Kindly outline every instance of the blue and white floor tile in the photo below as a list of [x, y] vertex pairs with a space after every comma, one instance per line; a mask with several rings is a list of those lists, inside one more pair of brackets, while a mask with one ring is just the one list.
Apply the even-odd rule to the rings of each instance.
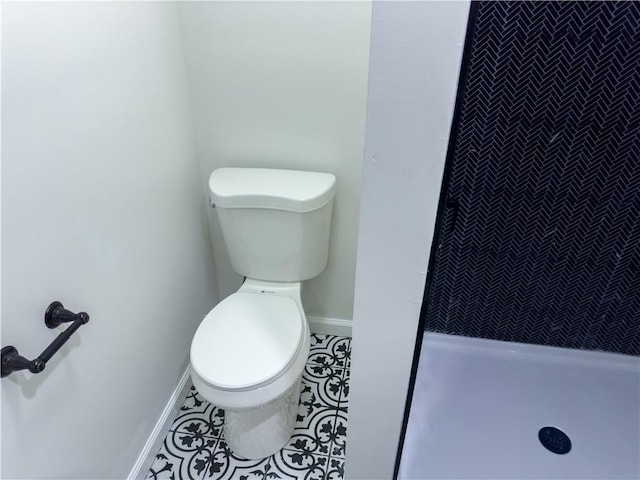
[[267, 458], [260, 460], [249, 460], [236, 456], [226, 444], [223, 431], [224, 411], [210, 404], [192, 387], [147, 475], [146, 479], [259, 480], [274, 479], [343, 480], [347, 425], [350, 361], [350, 338], [315, 334], [311, 337], [311, 350], [303, 376], [303, 382], [296, 427], [292, 437], [282, 450]]

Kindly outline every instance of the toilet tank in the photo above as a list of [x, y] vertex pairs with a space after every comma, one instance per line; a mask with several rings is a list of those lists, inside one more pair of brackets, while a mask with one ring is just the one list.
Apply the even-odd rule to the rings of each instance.
[[215, 207], [233, 268], [239, 273], [252, 279], [289, 282], [302, 281], [319, 275], [327, 266], [333, 200], [336, 189], [336, 177], [329, 173], [257, 168], [220, 168], [213, 171], [209, 180], [211, 203]]

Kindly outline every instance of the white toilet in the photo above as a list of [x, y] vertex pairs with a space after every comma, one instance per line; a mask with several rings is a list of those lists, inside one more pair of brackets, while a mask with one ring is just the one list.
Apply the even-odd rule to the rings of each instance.
[[331, 216], [337, 180], [333, 174], [289, 170], [246, 168], [219, 168], [212, 173], [209, 182], [211, 202], [216, 210], [233, 268], [247, 278], [239, 290], [222, 301], [203, 319], [194, 336], [191, 347], [192, 380], [195, 387], [204, 398], [225, 410], [224, 432], [226, 441], [235, 454], [250, 459], [260, 459], [272, 455], [284, 446], [292, 435], [296, 420], [302, 374], [309, 352], [310, 333], [300, 296], [302, 281], [319, 275], [327, 265]]

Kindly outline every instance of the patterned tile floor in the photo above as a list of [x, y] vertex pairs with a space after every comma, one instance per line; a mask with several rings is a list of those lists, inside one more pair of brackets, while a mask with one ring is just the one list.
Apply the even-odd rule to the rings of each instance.
[[303, 384], [295, 431], [288, 444], [280, 452], [261, 460], [249, 460], [236, 456], [225, 443], [223, 429], [224, 411], [212, 405], [202, 398], [192, 385], [179, 414], [173, 423], [147, 475], [146, 479], [234, 479], [239, 480], [272, 479], [334, 480], [343, 478], [347, 425], [350, 360], [350, 339], [345, 337], [312, 334], [309, 358], [303, 376]]

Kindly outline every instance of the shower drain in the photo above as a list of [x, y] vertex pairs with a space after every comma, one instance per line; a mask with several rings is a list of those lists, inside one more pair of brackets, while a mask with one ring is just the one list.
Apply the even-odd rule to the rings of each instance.
[[563, 432], [555, 427], [547, 426], [540, 429], [538, 433], [538, 437], [542, 445], [550, 451], [557, 454], [567, 454], [571, 449], [571, 439]]

